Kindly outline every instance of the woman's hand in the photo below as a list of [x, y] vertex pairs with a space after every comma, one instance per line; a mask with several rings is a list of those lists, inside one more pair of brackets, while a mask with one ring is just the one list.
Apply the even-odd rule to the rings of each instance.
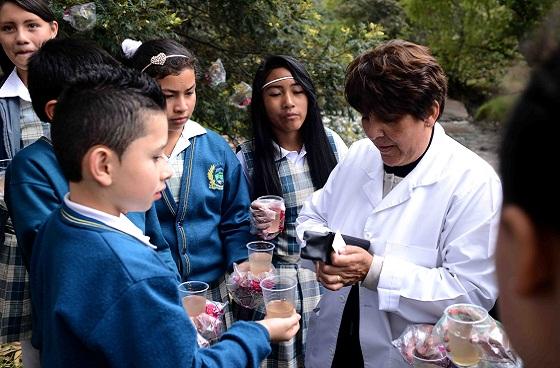
[[345, 286], [352, 285], [364, 279], [368, 273], [373, 260], [373, 255], [362, 248], [356, 246], [349, 245], [341, 249], [339, 255], [334, 251], [331, 255], [331, 265], [327, 265], [322, 262], [317, 262], [316, 267], [317, 279], [328, 289], [335, 291]]

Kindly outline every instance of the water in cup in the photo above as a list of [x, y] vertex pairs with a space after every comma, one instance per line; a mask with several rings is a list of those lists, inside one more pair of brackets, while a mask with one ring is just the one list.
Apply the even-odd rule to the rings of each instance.
[[273, 251], [275, 246], [272, 243], [264, 241], [255, 241], [253, 242], [247, 243], [249, 266], [250, 272], [256, 275], [266, 272], [270, 271], [272, 267], [272, 263]]
[[472, 341], [473, 333], [477, 332], [476, 328], [483, 325], [488, 316], [487, 311], [481, 307], [469, 304], [458, 304], [447, 307], [444, 313], [449, 318], [447, 335], [448, 337], [448, 355], [454, 364], [460, 367], [469, 367], [477, 365], [481, 358], [481, 353], [477, 346]]
[[295, 311], [296, 290], [297, 282], [294, 278], [287, 276], [273, 275], [262, 280], [260, 284], [263, 294], [263, 299], [265, 303], [266, 311], [266, 318], [290, 317]]
[[466, 367], [472, 366], [477, 364], [480, 360], [480, 353], [478, 349], [473, 344], [470, 340], [470, 336], [467, 337], [457, 333], [450, 332], [448, 336], [449, 338], [449, 348], [452, 353], [452, 359], [455, 364], [459, 366]]
[[294, 312], [294, 307], [289, 301], [283, 300], [274, 300], [266, 303], [266, 314], [267, 318], [281, 318], [290, 317]]
[[253, 274], [257, 275], [264, 272], [268, 272], [271, 268], [272, 260], [272, 254], [255, 252], [249, 256], [250, 270]]
[[194, 295], [184, 296], [182, 302], [184, 308], [187, 312], [189, 316], [194, 317], [199, 315], [205, 311], [206, 303], [206, 298], [202, 296]]
[[206, 306], [206, 293], [209, 287], [207, 283], [200, 281], [189, 281], [182, 283], [178, 286], [179, 294], [180, 294], [183, 307], [187, 313], [191, 317], [195, 317], [205, 312]]

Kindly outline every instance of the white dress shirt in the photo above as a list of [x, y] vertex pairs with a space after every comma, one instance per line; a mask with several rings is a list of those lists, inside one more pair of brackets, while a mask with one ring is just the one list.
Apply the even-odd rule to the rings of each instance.
[[64, 197], [64, 202], [69, 208], [82, 215], [98, 221], [108, 226], [137, 238], [139, 240], [147, 246], [155, 250], [158, 248], [150, 243], [150, 237], [143, 234], [142, 230], [138, 228], [135, 224], [122, 213], [118, 216], [114, 216], [102, 211], [86, 206], [74, 202], [69, 199], [69, 192]]

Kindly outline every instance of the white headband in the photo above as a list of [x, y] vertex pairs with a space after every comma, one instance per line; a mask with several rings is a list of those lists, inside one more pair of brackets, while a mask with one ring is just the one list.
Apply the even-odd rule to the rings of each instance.
[[175, 57], [185, 58], [189, 58], [187, 56], [183, 55], [173, 54], [175, 55], [166, 55], [166, 54], [162, 52], [150, 58], [150, 63], [144, 67], [141, 71], [142, 72], [143, 72], [149, 67], [152, 65], [157, 65], [161, 66], [164, 65], [167, 59]]
[[294, 79], [293, 76], [285, 76], [287, 77], [283, 77], [275, 79], [266, 83], [262, 86], [261, 90], [263, 90], [268, 86], [273, 83], [284, 80], [290, 79]]

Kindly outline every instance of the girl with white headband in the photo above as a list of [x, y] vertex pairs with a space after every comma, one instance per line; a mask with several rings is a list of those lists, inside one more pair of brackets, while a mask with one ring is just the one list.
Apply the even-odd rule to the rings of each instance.
[[[166, 110], [168, 121], [168, 142], [164, 150], [175, 173], [168, 181], [162, 198], [155, 203], [164, 238], [169, 245], [183, 281], [195, 280], [209, 283], [213, 301], [226, 302], [228, 298], [224, 275], [234, 264], [247, 260], [246, 243], [250, 241], [249, 200], [248, 188], [241, 166], [227, 142], [219, 135], [190, 119], [196, 104], [196, 81], [197, 61], [190, 51], [174, 40], [161, 39], [145, 42], [136, 50], [131, 59], [132, 66], [156, 79], [166, 97]], [[226, 326], [230, 326], [233, 320], [229, 303], [226, 312]]]
[[[300, 256], [300, 247], [296, 240], [295, 221], [304, 202], [314, 191], [322, 188], [335, 165], [347, 152], [347, 147], [337, 134], [323, 125], [314, 85], [309, 74], [301, 63], [292, 57], [276, 55], [266, 58], [259, 67], [253, 80], [251, 112], [253, 139], [239, 146], [237, 156], [250, 183], [252, 200], [264, 195], [275, 195], [283, 197], [286, 205], [285, 228], [273, 241], [275, 245], [273, 263], [280, 274], [294, 277], [298, 280], [296, 310], [302, 317], [301, 328], [297, 335], [289, 341], [272, 345], [272, 352], [266, 360], [265, 367], [301, 367], [304, 362], [305, 344], [309, 315], [320, 299], [320, 289], [314, 272], [307, 268], [303, 268]], [[251, 207], [254, 220], [260, 222], [265, 216], [254, 201]], [[266, 234], [267, 223], [261, 223], [257, 225], [262, 231], [261, 235]], [[315, 267], [308, 260], [310, 268]]]

